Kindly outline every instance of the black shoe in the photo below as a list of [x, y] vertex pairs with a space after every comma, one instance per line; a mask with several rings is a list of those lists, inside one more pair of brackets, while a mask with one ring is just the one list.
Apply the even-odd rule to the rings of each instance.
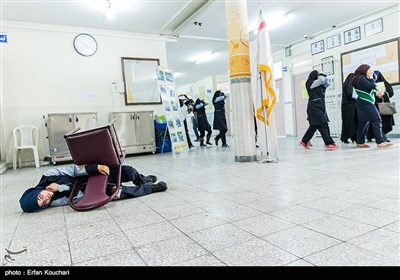
[[218, 140], [220, 139], [214, 138], [215, 142], [215, 145], [218, 146]]
[[208, 141], [205, 143], [208, 145], [212, 145], [212, 143]]
[[198, 138], [193, 141], [195, 142], [199, 142], [201, 140]]
[[107, 183], [106, 190], [106, 194], [109, 196], [113, 195], [115, 192], [116, 190], [117, 192], [116, 188], [117, 188], [115, 184], [113, 184]]
[[189, 148], [190, 149], [195, 148], [195, 146], [194, 145], [190, 145]]
[[158, 179], [157, 176], [153, 175], [149, 175], [144, 177], [144, 182], [146, 183], [148, 182], [153, 183], [157, 182]]
[[148, 184], [150, 187], [152, 191], [152, 193], [166, 191], [168, 188], [166, 183], [162, 181], [161, 181], [156, 184]]
[[208, 145], [204, 144], [204, 142], [201, 142], [200, 145], [202, 147], [206, 147]]
[[222, 144], [222, 147], [230, 147], [226, 144]]

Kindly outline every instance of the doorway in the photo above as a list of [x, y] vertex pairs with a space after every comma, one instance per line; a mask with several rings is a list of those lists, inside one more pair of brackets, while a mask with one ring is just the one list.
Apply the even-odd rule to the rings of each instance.
[[308, 95], [305, 87], [305, 83], [308, 77], [309, 72], [298, 74], [294, 76], [294, 91], [295, 113], [295, 133], [297, 137], [302, 137], [308, 128], [309, 124], [307, 120], [307, 109]]

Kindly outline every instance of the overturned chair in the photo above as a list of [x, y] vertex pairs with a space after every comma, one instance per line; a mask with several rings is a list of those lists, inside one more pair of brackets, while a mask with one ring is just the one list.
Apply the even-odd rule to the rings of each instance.
[[73, 202], [73, 198], [78, 191], [77, 187], [79, 181], [79, 177], [76, 178], [68, 202], [73, 209], [79, 211], [88, 211], [103, 206], [112, 200], [118, 192], [121, 182], [121, 168], [126, 155], [126, 151], [122, 150], [118, 139], [114, 125], [117, 119], [115, 118], [106, 126], [92, 129], [80, 132], [76, 132], [80, 129], [77, 128], [69, 132], [64, 136], [71, 154], [73, 162], [77, 165], [94, 164], [100, 164], [108, 166], [110, 169], [117, 167], [118, 171], [116, 182], [116, 187], [114, 191], [111, 195], [107, 195], [106, 191], [108, 179], [108, 175], [98, 174], [100, 175], [89, 175], [89, 176], [82, 199], [75, 203]]

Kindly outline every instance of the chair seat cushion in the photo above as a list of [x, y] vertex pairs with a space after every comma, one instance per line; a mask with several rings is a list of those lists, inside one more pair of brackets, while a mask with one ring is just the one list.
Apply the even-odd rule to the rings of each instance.
[[108, 179], [108, 175], [98, 174], [100, 175], [94, 175], [90, 176], [86, 185], [83, 198], [74, 205], [81, 208], [90, 207], [104, 203], [110, 198], [106, 193], [106, 188]]

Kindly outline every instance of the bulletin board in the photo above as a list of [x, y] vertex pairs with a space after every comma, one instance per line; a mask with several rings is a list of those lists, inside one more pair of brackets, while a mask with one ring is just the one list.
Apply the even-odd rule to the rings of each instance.
[[371, 66], [372, 70], [379, 70], [390, 84], [395, 85], [400, 84], [400, 74], [399, 67], [400, 69], [399, 54], [399, 38], [394, 39], [347, 52], [341, 54], [342, 76], [342, 83], [349, 73], [353, 73], [361, 64], [367, 64]]

